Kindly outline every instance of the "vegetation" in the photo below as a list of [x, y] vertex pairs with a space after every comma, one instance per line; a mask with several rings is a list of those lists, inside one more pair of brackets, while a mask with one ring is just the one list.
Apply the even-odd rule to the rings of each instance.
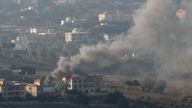
[[104, 103], [111, 104], [119, 105], [118, 106], [118, 108], [128, 108], [129, 106], [129, 100], [120, 92], [117, 91], [113, 93], [110, 93], [104, 97]]
[[52, 101], [57, 99], [53, 96], [48, 94], [40, 94], [42, 95], [38, 96], [38, 101], [43, 102]]
[[145, 78], [142, 83], [141, 86], [141, 87], [143, 91], [147, 91], [148, 92], [153, 91], [153, 89], [155, 85], [155, 80], [154, 80], [150, 78]]
[[127, 88], [138, 89], [138, 87], [142, 86], [141, 85], [139, 81], [137, 80], [135, 80], [131, 81], [129, 80], [124, 83], [129, 87]]
[[144, 80], [141, 85], [142, 90], [145, 91], [150, 92], [161, 93], [165, 90], [166, 86], [166, 82], [162, 80], [155, 80], [148, 78], [144, 79]]
[[48, 62], [52, 62], [52, 63], [57, 61], [57, 55], [56, 51], [49, 49], [47, 49], [47, 48], [40, 45], [35, 45], [35, 43], [31, 43], [28, 45], [27, 52], [28, 54], [32, 60], [44, 61], [47, 60]]
[[141, 82], [138, 80], [132, 80], [134, 81], [127, 80], [125, 83], [126, 86], [130, 89], [134, 90], [138, 90], [142, 89], [140, 90], [147, 92], [162, 93], [166, 88], [166, 82], [163, 80], [155, 80], [150, 78], [146, 78]]
[[72, 91], [68, 92], [67, 99], [68, 99], [70, 103], [74, 103], [79, 104], [88, 105], [90, 102], [89, 97], [84, 94], [85, 93], [80, 92], [73, 90], [75, 91]]
[[67, 91], [68, 87], [67, 89], [68, 86], [66, 81], [61, 81], [58, 87], [58, 90], [61, 96], [62, 96], [66, 95]]

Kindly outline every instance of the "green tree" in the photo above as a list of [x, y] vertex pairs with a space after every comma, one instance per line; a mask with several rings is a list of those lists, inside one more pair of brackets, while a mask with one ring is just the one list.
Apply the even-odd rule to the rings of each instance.
[[52, 62], [56, 62], [57, 60], [57, 56], [55, 52], [48, 50], [47, 53], [47, 60], [51, 61]]
[[136, 88], [140, 87], [140, 82], [137, 80], [132, 80], [134, 81], [127, 80], [125, 83], [127, 87], [133, 89], [138, 89]]
[[67, 88], [68, 86], [66, 81], [61, 81], [59, 85], [58, 91], [59, 90], [61, 96], [64, 96], [66, 94], [67, 90]]
[[126, 97], [120, 92], [116, 91], [117, 92], [110, 93], [105, 97], [104, 102], [108, 104], [121, 104], [125, 102], [125, 100], [128, 102]]
[[142, 90], [145, 91], [149, 92], [153, 91], [156, 81], [150, 78], [145, 78], [142, 83], [141, 86]]
[[121, 99], [120, 99], [118, 103], [118, 108], [129, 108], [129, 100], [125, 98]]
[[70, 56], [76, 54], [78, 50], [78, 48], [77, 48], [73, 45], [69, 43], [65, 43], [67, 44], [64, 44], [63, 51], [64, 54], [68, 56]]
[[41, 61], [45, 60], [46, 54], [45, 50], [41, 47], [37, 47], [36, 50], [36, 59]]
[[90, 100], [88, 96], [83, 93], [76, 90], [72, 90], [74, 91], [69, 91], [68, 94], [68, 98], [69, 102], [79, 104], [88, 105], [90, 102]]
[[33, 46], [31, 42], [29, 45], [28, 43], [27, 52], [28, 54], [33, 60], [35, 57], [33, 49]]

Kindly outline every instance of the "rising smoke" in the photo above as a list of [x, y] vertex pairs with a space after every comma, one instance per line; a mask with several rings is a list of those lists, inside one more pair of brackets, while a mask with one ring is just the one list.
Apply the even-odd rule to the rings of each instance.
[[[63, 73], [74, 72], [83, 72], [87, 73], [102, 72], [107, 72], [109, 74], [115, 71], [115, 73], [121, 74], [121, 72], [127, 72], [127, 75], [130, 71], [137, 72], [142, 72], [144, 73], [150, 70], [144, 69], [148, 66], [144, 65], [149, 62], [142, 58], [148, 55], [152, 55], [153, 63], [149, 64], [149, 67], [153, 67], [152, 71], [157, 73], [161, 77], [170, 77], [176, 74], [184, 73], [188, 73], [192, 72], [192, 29], [191, 11], [192, 2], [187, 1], [181, 5], [184, 6], [187, 13], [187, 16], [184, 21], [179, 20], [176, 16], [176, 12], [181, 8], [179, 3], [178, 5], [178, 0], [147, 0], [147, 3], [140, 9], [136, 11], [134, 19], [134, 25], [128, 32], [122, 39], [118, 39], [110, 44], [99, 44], [95, 46], [85, 46], [80, 49], [80, 53], [76, 55], [69, 58], [62, 57], [58, 63], [58, 68], [53, 71], [47, 79], [52, 78], [57, 79], [61, 77]], [[126, 62], [128, 61], [133, 58], [137, 59], [141, 59], [145, 63], [141, 65], [131, 65], [131, 64], [133, 62]], [[133, 57], [133, 53], [135, 53]], [[125, 63], [124, 61], [126, 59]]]

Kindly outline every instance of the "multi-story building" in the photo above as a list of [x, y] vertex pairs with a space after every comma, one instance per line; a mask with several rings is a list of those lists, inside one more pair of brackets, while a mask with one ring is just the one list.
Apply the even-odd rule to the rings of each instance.
[[122, 23], [120, 24], [124, 23], [128, 23], [131, 22], [132, 18], [132, 15], [129, 13], [122, 12], [118, 10], [114, 11], [106, 11], [102, 13], [101, 12], [98, 16], [98, 19], [100, 23], [100, 24], [107, 23]]
[[38, 89], [37, 94], [49, 94], [54, 95], [56, 93], [56, 89], [55, 85], [52, 84], [46, 85], [43, 83], [42, 82], [42, 81], [38, 79], [39, 80], [35, 80], [34, 83], [34, 84], [38, 86]]
[[6, 81], [3, 79], [1, 79], [0, 82], [0, 93], [1, 93], [3, 98], [7, 100], [11, 98], [17, 98], [15, 97], [23, 98], [23, 99], [27, 98], [27, 96], [31, 95], [33, 97], [37, 97], [39, 93], [39, 86], [36, 82], [35, 80], [34, 84], [29, 84], [17, 81]]
[[39, 88], [37, 84], [27, 84], [26, 86], [26, 90], [28, 94], [29, 94], [33, 97], [37, 97], [39, 93]]
[[24, 83], [22, 83], [14, 81], [10, 82], [5, 82], [4, 80], [2, 87], [1, 85], [2, 89], [2, 92], [1, 90], [2, 96], [5, 100], [6, 99], [18, 97], [22, 98], [26, 98], [26, 89], [25, 88], [26, 84]]
[[11, 74], [17, 76], [24, 77], [28, 76], [26, 77], [35, 77], [36, 75], [36, 69], [33, 67], [29, 67], [25, 66], [27, 67], [23, 66], [25, 67], [11, 67]]
[[97, 37], [92, 36], [90, 32], [83, 31], [78, 29], [79, 28], [74, 28], [76, 29], [72, 30], [72, 32], [66, 32], [65, 35], [65, 41], [66, 43], [81, 44], [90, 44], [96, 42], [98, 40]]
[[101, 87], [102, 77], [98, 75], [70, 75], [65, 77], [64, 76], [63, 81], [66, 81], [68, 85], [68, 90], [76, 90], [80, 92], [82, 92], [88, 95], [95, 95], [99, 94], [101, 90], [100, 91]]

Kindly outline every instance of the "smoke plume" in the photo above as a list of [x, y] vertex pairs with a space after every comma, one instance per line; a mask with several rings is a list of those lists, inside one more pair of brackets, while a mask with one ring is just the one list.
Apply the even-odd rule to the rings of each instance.
[[[62, 57], [58, 64], [58, 68], [51, 73], [50, 77], [57, 79], [65, 73], [72, 72], [83, 72], [88, 73], [103, 72], [122, 74], [121, 72], [129, 74], [129, 72], [136, 74], [144, 74], [149, 71], [154, 72], [161, 77], [170, 77], [176, 74], [191, 73], [192, 71], [192, 36], [191, 38], [192, 30], [191, 10], [192, 2], [183, 0], [182, 5], [176, 0], [147, 0], [147, 3], [143, 5], [140, 9], [135, 12], [134, 21], [134, 25], [128, 32], [128, 33], [115, 41], [109, 44], [99, 44], [95, 46], [85, 46], [81, 48], [79, 54], [76, 55], [69, 58]], [[187, 15], [185, 19], [181, 21], [176, 16], [176, 12], [183, 7], [187, 13]]]

